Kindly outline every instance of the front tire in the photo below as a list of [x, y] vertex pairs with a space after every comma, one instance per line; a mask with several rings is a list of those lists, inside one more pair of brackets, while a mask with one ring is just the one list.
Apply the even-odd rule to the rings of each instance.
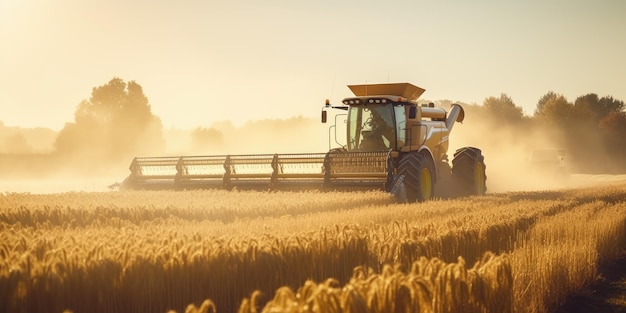
[[434, 176], [435, 178], [434, 166], [428, 157], [422, 154], [416, 153], [408, 153], [401, 158], [398, 167], [398, 175], [404, 175], [404, 182], [406, 189], [406, 197], [408, 202], [412, 203], [417, 201], [421, 202], [430, 200], [433, 196], [434, 192]]
[[484, 195], [487, 189], [486, 184], [486, 176], [484, 158], [480, 149], [472, 147], [465, 147], [457, 150], [454, 155], [452, 171], [453, 176], [458, 185], [461, 192], [465, 195]]

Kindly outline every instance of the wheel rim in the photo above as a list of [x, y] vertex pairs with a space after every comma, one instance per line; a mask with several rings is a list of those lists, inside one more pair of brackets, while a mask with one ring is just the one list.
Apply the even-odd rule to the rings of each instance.
[[423, 168], [420, 174], [420, 189], [422, 197], [423, 200], [427, 200], [431, 198], [432, 192], [432, 182], [430, 170], [426, 167], [424, 168]]
[[475, 168], [475, 181], [476, 193], [477, 195], [481, 195], [485, 193], [485, 178], [484, 167], [482, 163], [478, 162], [477, 161]]

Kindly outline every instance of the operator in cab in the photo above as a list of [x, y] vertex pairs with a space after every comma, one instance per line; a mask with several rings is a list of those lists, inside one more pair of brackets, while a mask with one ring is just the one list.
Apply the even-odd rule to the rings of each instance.
[[384, 110], [380, 110], [381, 112], [375, 109], [373, 109], [368, 112], [371, 113], [370, 117], [367, 119], [362, 131], [362, 136], [363, 138], [360, 147], [360, 151], [380, 151], [389, 150], [395, 139], [394, 127], [389, 126], [383, 114], [388, 111]]

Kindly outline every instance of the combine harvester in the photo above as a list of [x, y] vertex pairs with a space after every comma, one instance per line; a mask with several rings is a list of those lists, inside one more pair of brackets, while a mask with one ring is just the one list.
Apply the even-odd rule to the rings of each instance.
[[[255, 189], [271, 190], [297, 188], [342, 189], [366, 188], [384, 190], [392, 193], [402, 202], [426, 201], [436, 196], [461, 195], [483, 195], [486, 190], [485, 162], [480, 149], [469, 147], [457, 149], [450, 168], [447, 155], [449, 134], [455, 122], [462, 122], [464, 118], [464, 109], [455, 103], [449, 112], [432, 106], [419, 106], [416, 101], [425, 90], [408, 83], [348, 85], [355, 96], [343, 100], [343, 105], [337, 106], [331, 105], [328, 100], [322, 110], [322, 123], [327, 122], [327, 109], [347, 110], [347, 145], [325, 153], [311, 154], [272, 154], [158, 157], [135, 157], [130, 166], [131, 173], [122, 184], [121, 189], [192, 189], [196, 188]], [[435, 195], [435, 185], [441, 189]]]

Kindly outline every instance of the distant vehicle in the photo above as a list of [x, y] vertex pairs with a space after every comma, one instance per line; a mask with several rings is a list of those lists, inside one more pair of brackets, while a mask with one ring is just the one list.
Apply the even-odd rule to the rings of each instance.
[[531, 169], [537, 174], [541, 174], [543, 177], [548, 178], [564, 180], [569, 177], [569, 173], [566, 162], [566, 150], [557, 148], [542, 148], [533, 150], [530, 155], [529, 161]]

